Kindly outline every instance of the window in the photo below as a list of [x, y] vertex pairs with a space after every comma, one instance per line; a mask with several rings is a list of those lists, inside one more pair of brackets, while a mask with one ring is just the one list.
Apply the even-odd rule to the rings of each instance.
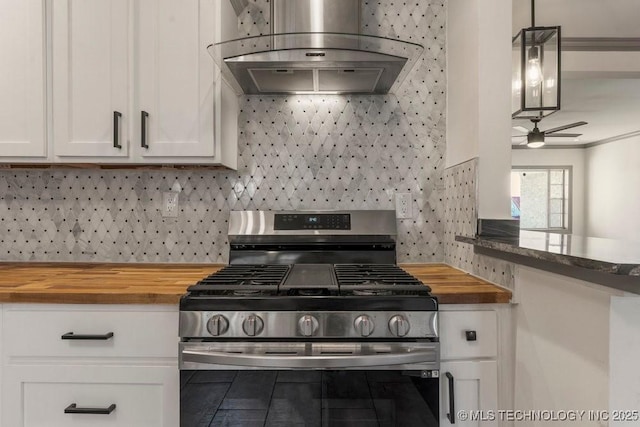
[[513, 218], [520, 220], [520, 228], [529, 230], [559, 232], [570, 232], [570, 208], [571, 204], [570, 193], [571, 167], [514, 167], [511, 174], [511, 214]]

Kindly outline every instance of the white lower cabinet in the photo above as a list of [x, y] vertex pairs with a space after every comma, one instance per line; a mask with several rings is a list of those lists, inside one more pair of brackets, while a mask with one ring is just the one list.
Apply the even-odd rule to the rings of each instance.
[[[178, 312], [175, 306], [65, 305], [56, 304], [6, 304], [2, 310], [2, 401], [1, 426], [12, 427], [104, 426], [115, 427], [177, 427], [179, 423], [179, 373], [177, 363]], [[68, 339], [70, 331], [72, 336], [79, 339]]]
[[[441, 363], [441, 407], [440, 426], [454, 425], [463, 427], [480, 426], [498, 426], [498, 420], [492, 420], [489, 411], [496, 411], [498, 406], [497, 381], [497, 363], [494, 359], [490, 361], [450, 361]], [[451, 410], [452, 406], [454, 410], [452, 414]]]
[[500, 324], [502, 319], [509, 316], [500, 316], [498, 311], [479, 306], [441, 306], [440, 319], [441, 361], [440, 380], [440, 426], [481, 427], [496, 427], [504, 425], [498, 418], [497, 411], [509, 406], [509, 402], [504, 402], [500, 405], [498, 361], [504, 358], [501, 346], [509, 345], [500, 341], [501, 333], [508, 329], [508, 325]]
[[[49, 365], [32, 366], [26, 365], [9, 369], [4, 381], [5, 403], [6, 410], [2, 426], [39, 427], [93, 426], [144, 427], [177, 427], [178, 414], [174, 412], [176, 407], [178, 380], [175, 367], [129, 367], [61, 366]], [[90, 413], [69, 413], [75, 411], [86, 411]]]
[[[45, 304], [5, 304], [0, 319], [0, 338], [2, 395], [0, 416], [2, 427], [108, 426], [113, 427], [179, 427], [179, 372], [177, 364], [178, 309], [174, 306], [76, 305]], [[509, 393], [511, 357], [508, 307], [492, 309], [485, 306], [454, 306], [441, 306], [440, 319], [441, 345], [441, 426], [461, 426], [494, 427], [507, 425], [497, 419], [491, 419], [491, 411], [512, 408]], [[73, 404], [78, 408], [108, 409], [113, 404], [116, 408], [108, 414], [64, 413]], [[96, 336], [91, 339], [62, 339], [71, 332], [76, 336]]]

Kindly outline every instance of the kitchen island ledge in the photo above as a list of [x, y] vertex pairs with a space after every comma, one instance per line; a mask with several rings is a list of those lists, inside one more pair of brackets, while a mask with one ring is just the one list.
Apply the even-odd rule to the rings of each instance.
[[[223, 264], [141, 264], [5, 262], [0, 264], [0, 303], [49, 303], [72, 304], [177, 304], [189, 286], [222, 268]], [[510, 291], [444, 264], [400, 264], [405, 270], [430, 286], [441, 304], [509, 303], [512, 295]]]
[[493, 257], [579, 279], [627, 292], [640, 294], [640, 243], [620, 240], [565, 234], [529, 231], [520, 231], [519, 236], [514, 237], [504, 236], [455, 236], [456, 241], [473, 245], [476, 253]]

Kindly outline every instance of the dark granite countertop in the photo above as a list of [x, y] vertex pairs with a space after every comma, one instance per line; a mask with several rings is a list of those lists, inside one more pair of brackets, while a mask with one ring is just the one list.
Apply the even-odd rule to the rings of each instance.
[[618, 276], [630, 276], [640, 280], [640, 242], [636, 242], [565, 234], [525, 231], [521, 231], [519, 237], [474, 237], [456, 236], [456, 241], [470, 244], [504, 254], [510, 254], [534, 260], [557, 264], [562, 266], [575, 267]]

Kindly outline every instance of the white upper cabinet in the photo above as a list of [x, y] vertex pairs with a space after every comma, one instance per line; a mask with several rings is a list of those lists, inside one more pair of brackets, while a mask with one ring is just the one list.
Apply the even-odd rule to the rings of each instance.
[[236, 28], [237, 18], [231, 7], [217, 0], [0, 0], [0, 68], [0, 163], [192, 164], [218, 164], [237, 168], [237, 128], [238, 98], [220, 77], [220, 72], [207, 51], [207, 46], [220, 40], [225, 27]]
[[167, 157], [214, 156], [214, 101], [215, 97], [214, 74], [214, 62], [205, 47], [214, 41], [214, 0], [138, 0], [136, 4], [136, 81], [135, 90], [139, 105], [135, 138], [141, 157]]
[[30, 159], [47, 157], [46, 118], [46, 61], [45, 38], [45, 0], [0, 0], [0, 157], [21, 157]]
[[129, 0], [57, 0], [52, 3], [53, 137], [55, 155], [63, 157], [127, 157], [129, 141], [128, 123], [131, 119], [129, 107]]

